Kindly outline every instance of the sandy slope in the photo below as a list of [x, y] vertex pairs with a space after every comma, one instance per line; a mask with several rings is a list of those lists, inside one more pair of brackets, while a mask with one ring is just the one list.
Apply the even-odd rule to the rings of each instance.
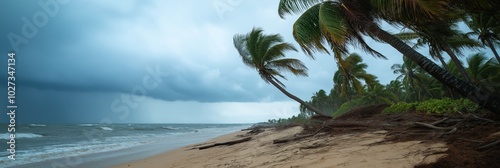
[[235, 136], [244, 134], [247, 132], [238, 132], [216, 138], [206, 143], [189, 146], [145, 159], [123, 164], [115, 167], [117, 168], [144, 167], [184, 167], [188, 168], [195, 167], [229, 167], [233, 168], [246, 167], [315, 167], [348, 167], [353, 168], [360, 167], [411, 167], [422, 162], [430, 162], [434, 161], [443, 154], [433, 154], [447, 150], [446, 145], [442, 143], [435, 143], [431, 144], [418, 141], [413, 141], [393, 143], [383, 142], [385, 135], [385, 131], [380, 131], [369, 133], [360, 133], [341, 135], [319, 135], [299, 141], [281, 144], [272, 144], [273, 139], [292, 136], [300, 132], [303, 128], [297, 127], [287, 129], [279, 131], [269, 130], [254, 136], [252, 140], [231, 146], [216, 147], [203, 150], [191, 149], [197, 146], [218, 142], [223, 142], [241, 138]]

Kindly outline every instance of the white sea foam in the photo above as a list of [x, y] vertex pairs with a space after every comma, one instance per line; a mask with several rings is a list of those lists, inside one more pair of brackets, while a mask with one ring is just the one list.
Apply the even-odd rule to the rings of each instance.
[[180, 128], [175, 127], [163, 126], [161, 128], [169, 130], [177, 130]]
[[[90, 141], [91, 140], [69, 141], [66, 143], [60, 143], [56, 145], [45, 145], [18, 152], [16, 154], [16, 162], [12, 162], [6, 157], [0, 157], [0, 167], [4, 166], [8, 167], [11, 166], [22, 165], [52, 159], [78, 156], [121, 149], [158, 142], [171, 141], [178, 141], [184, 139], [192, 139], [192, 137], [208, 137], [234, 131], [240, 129], [224, 127], [219, 129], [213, 128], [200, 128], [200, 132], [194, 133], [190, 129], [180, 128], [182, 130], [187, 130], [182, 132], [172, 131], [159, 131], [155, 132], [143, 131], [132, 131], [131, 134], [127, 134], [119, 136], [106, 137], [102, 140]], [[108, 133], [113, 133], [123, 131], [130, 131], [130, 129], [121, 129], [117, 126], [110, 128], [112, 126], [95, 126], [99, 129], [113, 131]], [[30, 133], [20, 133], [22, 137], [43, 137], [41, 135]], [[160, 128], [159, 130], [167, 128], [170, 126], [161, 127], [163, 126], [157, 127], [154, 128]], [[0, 134], [3, 137], [8, 138], [7, 134]], [[169, 127], [172, 128], [178, 128], [180, 127]], [[7, 154], [4, 152], [0, 154]], [[50, 139], [52, 137], [46, 137]]]
[[[42, 135], [30, 133], [15, 133], [15, 137], [16, 139], [25, 138], [39, 138], [43, 137]], [[0, 134], [0, 139], [6, 140], [10, 139], [10, 135], [12, 134], [9, 133], [2, 133], [4, 134]]]
[[44, 127], [47, 125], [41, 124], [29, 124], [29, 126], [34, 127]]
[[107, 127], [100, 127], [102, 130], [111, 131], [114, 129]]
[[93, 124], [80, 124], [77, 126], [89, 127], [93, 126]]

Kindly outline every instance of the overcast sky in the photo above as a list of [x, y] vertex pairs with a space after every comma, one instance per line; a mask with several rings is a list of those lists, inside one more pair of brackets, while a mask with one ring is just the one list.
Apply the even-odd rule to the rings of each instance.
[[[264, 121], [270, 118], [288, 117], [298, 114], [298, 103], [293, 102], [271, 85], [264, 83], [255, 71], [244, 66], [232, 44], [232, 35], [246, 33], [254, 27], [261, 27], [269, 34], [280, 33], [286, 41], [295, 43], [291, 35], [293, 23], [298, 16], [287, 16], [286, 21], [278, 17], [277, 10], [278, 1], [254, 0], [187, 0], [179, 1], [149, 0], [40, 0], [10, 1], [2, 0], [0, 4], [0, 33], [1, 69], [6, 71], [7, 52], [16, 51], [16, 90], [18, 110], [17, 121], [25, 123], [92, 123], [104, 121], [113, 123], [136, 122], [201, 123], [246, 123]], [[300, 52], [290, 52], [287, 56], [301, 59], [309, 68], [309, 78], [300, 78], [289, 76], [289, 81], [284, 81], [289, 91], [306, 101], [319, 89], [329, 90], [333, 87], [332, 76], [337, 69], [332, 57], [327, 55], [317, 55], [314, 61]], [[401, 62], [401, 55], [388, 45], [369, 41], [369, 45], [387, 56], [388, 60], [376, 59], [358, 50], [352, 50], [362, 55], [370, 73], [377, 75], [384, 84], [395, 78], [390, 69], [392, 64]], [[2, 79], [6, 79], [6, 73], [0, 73]], [[1, 108], [6, 107], [6, 101], [2, 101]]]

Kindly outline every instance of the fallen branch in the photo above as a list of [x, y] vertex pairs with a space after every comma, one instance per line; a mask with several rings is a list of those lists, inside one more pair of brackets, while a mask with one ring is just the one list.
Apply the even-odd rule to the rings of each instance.
[[491, 143], [487, 144], [477, 148], [477, 150], [481, 150], [492, 147], [498, 144], [500, 144], [500, 140], [496, 140], [498, 141], [495, 141]]
[[213, 144], [200, 147], [197, 149], [201, 150], [214, 147], [219, 146], [226, 145], [228, 146], [244, 142], [252, 140], [251, 139], [251, 137], [246, 137], [246, 138], [230, 141], [225, 142], [221, 143], [217, 143]]

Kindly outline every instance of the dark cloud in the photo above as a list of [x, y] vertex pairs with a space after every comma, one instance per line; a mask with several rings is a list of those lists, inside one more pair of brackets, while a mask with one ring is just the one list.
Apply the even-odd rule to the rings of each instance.
[[[0, 19], [4, 24], [0, 28], [0, 69], [6, 69], [7, 53], [14, 50], [8, 37], [8, 33], [13, 33], [28, 40], [18, 45], [16, 70], [17, 84], [20, 88], [21, 99], [30, 122], [42, 117], [46, 113], [61, 118], [52, 121], [83, 122], [105, 117], [97, 111], [109, 111], [110, 103], [123, 94], [137, 94], [164, 101], [221, 102], [241, 102], [280, 101], [289, 99], [271, 85], [264, 83], [253, 69], [245, 68], [232, 45], [232, 35], [249, 32], [253, 26], [263, 27], [267, 33], [281, 33], [287, 41], [293, 42], [291, 28], [295, 15], [283, 21], [276, 13], [276, 2], [268, 3], [246, 1], [232, 6], [220, 16], [211, 1], [186, 1], [176, 4], [164, 1], [136, 1], [132, 0], [116, 1], [70, 1], [66, 4], [59, 4], [57, 12], [51, 17], [38, 2], [59, 2], [56, 0], [34, 1], [0, 1]], [[332, 88], [332, 75], [336, 68], [332, 57], [318, 54], [316, 61], [310, 60], [301, 53], [289, 53], [293, 57], [302, 59], [310, 69], [310, 78], [289, 77], [289, 81], [284, 81], [290, 91], [303, 99], [308, 99], [316, 90]], [[144, 78], [150, 76], [147, 67], [167, 73], [155, 88], [147, 89], [144, 85]], [[40, 26], [32, 18], [41, 12], [45, 12], [49, 17], [44, 25]], [[26, 37], [26, 24], [35, 26], [36, 32], [32, 37]], [[390, 72], [389, 67], [372, 71]], [[0, 72], [0, 78], [5, 79], [7, 74]], [[56, 10], [53, 5], [49, 10]]]

